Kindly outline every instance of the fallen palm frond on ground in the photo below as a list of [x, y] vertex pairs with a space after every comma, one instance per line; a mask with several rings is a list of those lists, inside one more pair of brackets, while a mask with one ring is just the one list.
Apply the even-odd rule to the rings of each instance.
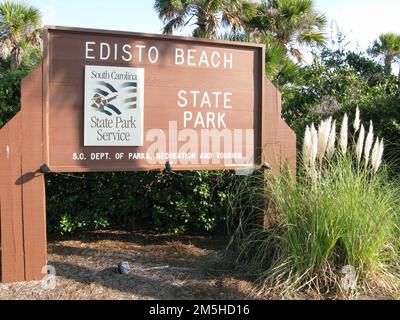
[[[266, 179], [262, 173], [242, 178], [231, 197], [230, 224], [231, 235], [230, 248], [235, 249], [239, 260], [246, 261], [260, 277], [262, 291], [273, 291], [284, 297], [300, 291], [310, 291], [335, 297], [347, 297], [365, 293], [382, 292], [396, 294], [400, 288], [399, 247], [399, 183], [389, 178], [382, 164], [384, 141], [374, 137], [372, 121], [367, 132], [359, 119], [358, 111], [353, 132], [353, 144], [349, 134], [347, 115], [343, 120], [338, 143], [336, 137], [336, 123], [329, 119], [321, 123], [317, 129], [313, 124], [306, 131], [301, 166], [297, 178], [292, 177], [288, 169], [279, 175], [271, 175]], [[269, 230], [263, 230], [262, 224], [266, 202], [269, 208]]]

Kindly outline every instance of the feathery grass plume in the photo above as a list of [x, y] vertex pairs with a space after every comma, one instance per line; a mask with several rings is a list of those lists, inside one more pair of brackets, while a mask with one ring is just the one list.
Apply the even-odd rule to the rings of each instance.
[[314, 125], [314, 123], [312, 123], [311, 128], [311, 137], [312, 142], [311, 155], [310, 162], [311, 166], [315, 165], [315, 163], [318, 151], [318, 134], [316, 129]]
[[378, 158], [379, 157], [380, 143], [379, 137], [377, 137], [372, 150], [371, 155], [371, 164], [373, 168], [374, 168]]
[[360, 127], [360, 111], [358, 107], [357, 106], [355, 118], [353, 126], [356, 134]]
[[310, 166], [310, 170], [311, 178], [315, 179], [317, 175], [316, 165], [316, 161], [318, 150], [318, 133], [313, 123], [311, 126], [311, 135], [312, 145], [311, 149]]
[[348, 117], [346, 113], [343, 118], [341, 130], [340, 135], [340, 146], [342, 154], [345, 155], [347, 151], [348, 139]]
[[336, 133], [336, 120], [335, 120], [332, 125], [332, 127], [329, 136], [327, 148], [327, 155], [328, 159], [330, 159], [332, 158], [335, 151]]
[[375, 174], [379, 169], [380, 165], [381, 166], [383, 154], [384, 152], [384, 142], [382, 138], [379, 144], [379, 148], [378, 149], [376, 158], [373, 164], [372, 163], [374, 172]]
[[370, 121], [370, 125], [369, 130], [367, 137], [365, 141], [364, 154], [365, 162], [366, 166], [369, 162], [370, 152], [372, 147], [374, 135], [373, 137], [373, 123], [374, 122]]
[[378, 166], [379, 164], [378, 169], [381, 163], [383, 158], [384, 148], [384, 142], [383, 137], [381, 140], [379, 153], [378, 160], [379, 161], [378, 164]]
[[364, 126], [362, 123], [361, 127], [358, 140], [357, 139], [356, 150], [356, 156], [359, 163], [361, 160], [364, 145], [365, 135], [365, 131]]
[[306, 127], [306, 129], [303, 144], [303, 163], [307, 169], [310, 165], [312, 146], [312, 139], [311, 130], [309, 126]]
[[318, 141], [317, 156], [321, 164], [324, 157], [327, 147], [331, 128], [332, 118], [331, 116], [330, 118], [326, 120], [321, 122], [318, 129]]

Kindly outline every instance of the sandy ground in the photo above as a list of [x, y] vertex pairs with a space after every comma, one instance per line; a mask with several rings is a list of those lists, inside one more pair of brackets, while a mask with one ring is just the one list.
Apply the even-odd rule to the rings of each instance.
[[[252, 292], [254, 288], [250, 275], [234, 262], [222, 257], [221, 252], [224, 247], [224, 240], [199, 237], [178, 237], [173, 235], [144, 233], [130, 233], [119, 231], [102, 231], [76, 236], [74, 238], [48, 242], [49, 264], [55, 268], [57, 276], [48, 282], [34, 282], [0, 286], [0, 299], [177, 299], [254, 299]], [[128, 275], [121, 275], [116, 272], [116, 265], [123, 260], [129, 262], [131, 270]]]

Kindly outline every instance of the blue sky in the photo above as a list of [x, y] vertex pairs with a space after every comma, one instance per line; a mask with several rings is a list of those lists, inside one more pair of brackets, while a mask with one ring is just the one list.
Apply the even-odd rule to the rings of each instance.
[[[111, 1], [97, 0], [25, 0], [24, 2], [34, 5], [42, 11], [45, 24], [118, 30], [152, 33], [160, 33], [162, 25], [153, 9], [153, 0], [115, 0]], [[381, 32], [395, 32], [400, 33], [400, 20], [398, 16], [400, 9], [400, 0], [315, 0], [316, 8], [327, 15], [330, 21], [334, 21], [352, 43], [353, 48], [365, 49]], [[182, 32], [183, 35], [189, 35], [188, 30]]]

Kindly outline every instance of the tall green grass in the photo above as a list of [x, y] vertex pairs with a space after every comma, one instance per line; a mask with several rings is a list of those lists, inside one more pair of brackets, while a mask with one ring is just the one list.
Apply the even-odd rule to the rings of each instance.
[[[319, 293], [346, 294], [376, 290], [395, 291], [399, 289], [400, 233], [400, 184], [389, 177], [385, 168], [381, 168], [377, 173], [364, 163], [357, 160], [353, 151], [345, 154], [337, 153], [330, 159], [318, 164], [314, 175], [310, 175], [310, 168], [306, 165], [301, 165], [296, 179], [287, 168], [279, 175], [270, 174], [266, 177], [261, 172], [245, 177], [241, 177], [230, 197], [230, 214], [228, 219], [231, 235], [229, 247], [237, 254], [238, 260], [245, 261], [260, 278], [262, 289], [271, 290], [284, 294], [292, 293], [302, 290], [312, 290]], [[345, 266], [351, 266], [356, 272], [356, 286], [350, 289], [344, 285], [343, 279], [347, 276], [343, 272]], [[268, 230], [264, 230], [262, 222], [267, 211], [270, 225]]]

